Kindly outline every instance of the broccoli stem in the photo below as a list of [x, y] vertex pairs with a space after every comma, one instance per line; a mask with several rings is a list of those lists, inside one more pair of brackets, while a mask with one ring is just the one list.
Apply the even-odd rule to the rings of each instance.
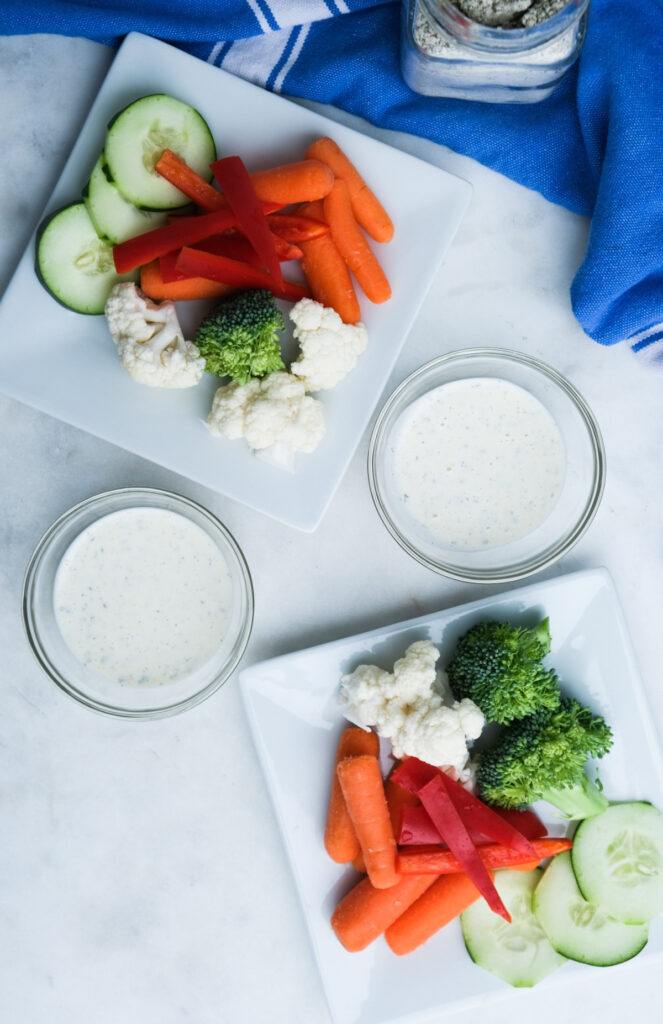
[[574, 820], [584, 819], [599, 814], [609, 806], [609, 802], [596, 785], [583, 773], [582, 778], [576, 785], [562, 788], [552, 788], [541, 791], [540, 797], [562, 811], [567, 818]]

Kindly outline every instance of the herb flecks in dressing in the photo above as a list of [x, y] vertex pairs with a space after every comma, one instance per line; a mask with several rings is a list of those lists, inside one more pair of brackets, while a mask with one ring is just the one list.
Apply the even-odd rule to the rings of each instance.
[[85, 666], [123, 685], [156, 685], [180, 680], [202, 665], [218, 647], [228, 627], [232, 586], [227, 563], [214, 541], [198, 526], [177, 513], [155, 508], [132, 508], [109, 514], [87, 527], [66, 550], [57, 572], [54, 587], [55, 615], [61, 634], [73, 654]]
[[456, 549], [477, 550], [503, 545], [527, 535], [546, 519], [554, 507], [562, 487], [565, 469], [565, 454], [561, 435], [550, 413], [533, 395], [509, 381], [492, 378], [472, 378], [444, 384], [418, 399], [401, 418], [394, 445], [394, 476], [411, 516], [445, 544]]

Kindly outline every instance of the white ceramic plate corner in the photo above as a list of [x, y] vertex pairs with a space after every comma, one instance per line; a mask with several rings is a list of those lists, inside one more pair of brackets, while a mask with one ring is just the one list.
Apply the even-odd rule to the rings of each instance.
[[121, 369], [103, 318], [78, 315], [57, 304], [39, 284], [34, 271], [34, 238], [30, 242], [0, 305], [0, 329], [13, 344], [0, 347], [0, 391], [160, 464], [296, 528], [310, 532], [317, 527], [345, 471], [441, 261], [452, 240], [469, 201], [472, 186], [457, 177], [238, 78], [151, 37], [132, 32], [122, 44], [88, 116], [45, 212], [78, 200], [104, 141], [106, 126], [112, 115], [138, 96], [164, 91], [195, 105], [208, 120], [221, 155], [239, 153], [251, 169], [302, 158], [306, 145], [319, 135], [331, 135], [365, 173], [392, 216], [396, 228], [394, 242], [380, 248], [380, 258], [393, 285], [393, 299], [381, 307], [362, 301], [362, 316], [369, 334], [369, 346], [354, 372], [338, 388], [321, 396], [328, 410], [328, 433], [315, 454], [298, 456], [296, 474], [286, 474], [255, 458], [245, 444], [212, 438], [204, 423], [217, 382], [211, 377], [192, 390], [164, 391], [135, 384]]
[[[465, 950], [457, 920], [408, 957], [395, 958], [381, 938], [359, 954], [348, 954], [338, 943], [328, 923], [333, 907], [352, 881], [353, 872], [331, 862], [324, 851], [322, 837], [334, 751], [343, 724], [333, 694], [341, 674], [368, 660], [389, 669], [411, 641], [428, 638], [440, 647], [443, 666], [456, 637], [482, 618], [491, 617], [529, 624], [549, 614], [553, 641], [550, 659], [558, 671], [564, 689], [604, 715], [613, 728], [616, 742], [599, 766], [604, 789], [612, 800], [646, 799], [663, 808], [663, 762], [621, 609], [607, 569], [592, 569], [519, 588], [500, 595], [279, 657], [241, 671], [240, 686], [250, 726], [284, 839], [334, 1024], [413, 1024], [449, 1010], [481, 1005], [494, 998], [512, 996], [515, 1013], [520, 998], [522, 1020], [526, 1017], [525, 995], [473, 964]], [[553, 988], [580, 973], [600, 977], [600, 969], [569, 962], [539, 985]], [[663, 953], [663, 918], [651, 923], [649, 944], [633, 963]], [[560, 833], [560, 824], [547, 804], [537, 808], [552, 832]], [[627, 963], [609, 970], [629, 970]]]

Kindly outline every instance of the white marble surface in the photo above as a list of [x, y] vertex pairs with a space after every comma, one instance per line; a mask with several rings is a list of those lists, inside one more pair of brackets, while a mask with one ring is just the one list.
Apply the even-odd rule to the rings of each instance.
[[[221, 516], [241, 544], [254, 574], [257, 619], [245, 663], [464, 601], [491, 591], [445, 580], [411, 561], [383, 530], [371, 503], [365, 475], [366, 436], [322, 525], [313, 536], [297, 533], [86, 434], [0, 397], [0, 683], [0, 1003], [3, 1019], [16, 1024], [326, 1024], [329, 1020], [297, 898], [233, 681], [201, 707], [168, 721], [141, 724], [110, 721], [81, 709], [51, 686], [33, 659], [23, 635], [19, 598], [24, 567], [41, 532], [68, 506], [95, 492], [128, 484], [161, 485], [198, 499]], [[663, 645], [659, 614], [663, 604], [663, 483], [660, 454], [663, 437], [663, 376], [640, 366], [627, 349], [604, 350], [585, 337], [571, 315], [567, 290], [586, 243], [587, 223], [473, 162], [420, 139], [363, 129], [473, 181], [473, 204], [399, 359], [390, 387], [433, 355], [465, 345], [496, 344], [532, 352], [568, 376], [587, 397], [603, 428], [609, 467], [604, 501], [590, 532], [549, 575], [602, 564], [611, 570], [624, 606], [660, 736], [663, 731], [663, 697], [659, 685]], [[111, 51], [90, 42], [55, 37], [0, 38], [3, 156], [0, 162], [0, 289], [4, 287], [43, 207], [111, 57]], [[485, 1013], [491, 1024], [622, 1021], [627, 1014], [653, 1022], [660, 996], [656, 969], [637, 962], [557, 988], [512, 993]], [[477, 1015], [463, 1012], [443, 1018], [467, 1024]], [[356, 126], [339, 112], [324, 111]]]

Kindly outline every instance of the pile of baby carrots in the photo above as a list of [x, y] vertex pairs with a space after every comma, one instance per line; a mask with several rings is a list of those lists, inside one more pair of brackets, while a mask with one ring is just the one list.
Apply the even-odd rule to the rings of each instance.
[[532, 811], [502, 811], [489, 807], [440, 770], [410, 757], [402, 761], [384, 780], [379, 761], [379, 739], [375, 733], [350, 726], [341, 735], [336, 752], [324, 840], [326, 852], [336, 863], [350, 863], [365, 875], [336, 906], [330, 923], [342, 945], [350, 952], [360, 951], [383, 934], [390, 949], [399, 956], [414, 951], [479, 898], [485, 898], [495, 912], [510, 920], [492, 882], [492, 869], [505, 868], [530, 871], [543, 860], [569, 849], [572, 841], [545, 836], [545, 828]]
[[[217, 298], [239, 287], [268, 287], [277, 297], [295, 302], [306, 294], [336, 310], [345, 323], [357, 323], [361, 316], [353, 279], [372, 303], [381, 303], [391, 298], [390, 284], [364, 233], [380, 243], [390, 241], [395, 230], [389, 216], [350, 160], [330, 138], [320, 138], [309, 146], [303, 160], [249, 174], [239, 157], [226, 157], [211, 166], [220, 190], [205, 180], [170, 149], [164, 150], [154, 169], [187, 196], [199, 208], [196, 216], [171, 215], [168, 224], [114, 246], [116, 272], [123, 274], [140, 267], [142, 291], [156, 301]], [[308, 284], [308, 289], [283, 278], [280, 263], [298, 259]]]

